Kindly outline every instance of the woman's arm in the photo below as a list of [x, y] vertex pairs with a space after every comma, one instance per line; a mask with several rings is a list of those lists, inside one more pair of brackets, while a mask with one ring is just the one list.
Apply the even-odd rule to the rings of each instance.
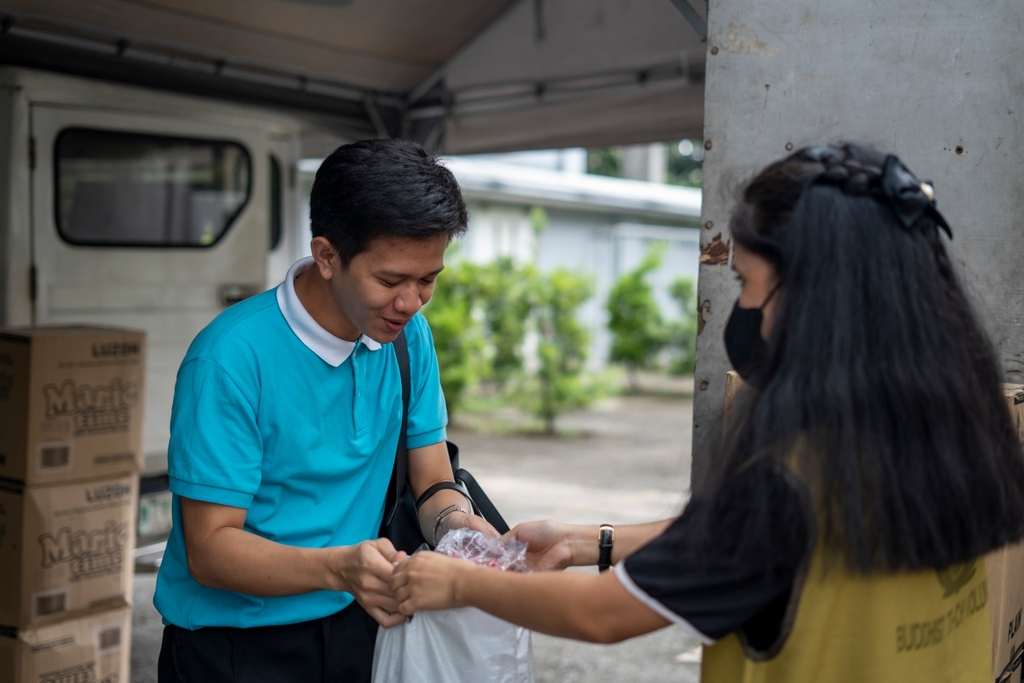
[[[599, 555], [599, 525], [577, 525], [563, 524], [550, 521], [537, 521], [518, 525], [506, 535], [528, 544], [527, 563], [530, 568], [539, 571], [564, 568], [570, 566], [589, 566], [597, 564]], [[612, 557], [612, 563], [621, 561], [662, 533], [674, 521], [670, 519], [645, 524], [616, 526]]]
[[580, 572], [522, 574], [479, 567], [467, 561], [454, 559], [430, 552], [421, 552], [399, 564], [392, 577], [391, 585], [403, 614], [412, 614], [417, 611], [472, 606], [505, 620], [541, 633], [597, 643], [613, 643], [654, 631], [668, 625], [669, 621], [646, 606], [627, 592], [612, 571], [597, 575]]

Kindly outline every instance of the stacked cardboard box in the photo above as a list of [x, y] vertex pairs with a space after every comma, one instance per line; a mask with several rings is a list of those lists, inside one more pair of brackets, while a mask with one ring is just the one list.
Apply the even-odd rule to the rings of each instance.
[[[1020, 683], [1023, 667], [1021, 663], [1024, 653], [1024, 631], [1021, 627], [1024, 608], [1024, 543], [1003, 548], [993, 553], [986, 558], [990, 615], [993, 639], [993, 660], [994, 678], [1001, 683]], [[1024, 442], [1024, 385], [1007, 384], [1004, 388], [1010, 411], [1020, 439]]]
[[60, 620], [23, 631], [16, 638], [0, 637], [0, 680], [39, 683], [125, 683], [129, 680], [131, 609], [127, 604], [122, 603], [108, 609], [71, 619]]
[[145, 354], [145, 335], [134, 331], [81, 327], [0, 329], [0, 680], [39, 683], [52, 680], [127, 680], [130, 643], [130, 605], [139, 471], [142, 460], [142, 431]]

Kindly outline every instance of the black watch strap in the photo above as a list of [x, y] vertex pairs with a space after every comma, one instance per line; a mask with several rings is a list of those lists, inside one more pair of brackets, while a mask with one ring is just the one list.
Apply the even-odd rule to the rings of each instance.
[[611, 567], [612, 550], [614, 539], [614, 529], [612, 525], [602, 524], [599, 530], [599, 549], [598, 568], [601, 573], [607, 570]]

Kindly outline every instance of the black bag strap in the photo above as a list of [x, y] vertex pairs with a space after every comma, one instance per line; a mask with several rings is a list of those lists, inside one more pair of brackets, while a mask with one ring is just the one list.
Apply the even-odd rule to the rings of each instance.
[[385, 508], [386, 513], [384, 522], [385, 526], [390, 523], [405, 490], [408, 464], [408, 455], [406, 443], [410, 397], [411, 393], [410, 366], [407, 341], [403, 329], [396, 338], [393, 343], [396, 358], [398, 363], [402, 388], [402, 419], [392, 478], [386, 499]]
[[[408, 418], [411, 390], [410, 365], [407, 342], [403, 329], [393, 343], [401, 377], [403, 407], [402, 422], [392, 477], [385, 504], [385, 518], [382, 525], [381, 534], [387, 536], [387, 529], [400, 506], [407, 488], [408, 456], [406, 445]], [[509, 527], [486, 494], [470, 473], [464, 469], [460, 468], [458, 447], [449, 441], [447, 445], [448, 453], [455, 481], [461, 492], [468, 497], [474, 512], [492, 524], [498, 532], [503, 534], [509, 532]], [[418, 505], [410, 505], [410, 517], [416, 520], [416, 509]], [[415, 534], [419, 535], [418, 520], [411, 523], [416, 529]], [[441, 488], [451, 488], [450, 482]], [[420, 505], [426, 497], [421, 495]], [[422, 541], [418, 541], [413, 548]]]
[[501, 534], [509, 533], [510, 528], [482, 488], [472, 475], [467, 470], [459, 468], [455, 474], [455, 480], [464, 486], [472, 504], [476, 509], [477, 513], [487, 521]]

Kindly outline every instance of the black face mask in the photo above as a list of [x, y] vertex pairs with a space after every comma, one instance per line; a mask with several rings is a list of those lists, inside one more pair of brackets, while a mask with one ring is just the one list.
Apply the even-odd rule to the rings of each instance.
[[738, 299], [724, 329], [724, 341], [727, 355], [733, 367], [743, 380], [757, 389], [763, 388], [764, 380], [763, 374], [768, 360], [768, 345], [760, 333], [763, 322], [763, 306], [767, 304], [777, 291], [773, 289], [760, 308], [741, 308]]

